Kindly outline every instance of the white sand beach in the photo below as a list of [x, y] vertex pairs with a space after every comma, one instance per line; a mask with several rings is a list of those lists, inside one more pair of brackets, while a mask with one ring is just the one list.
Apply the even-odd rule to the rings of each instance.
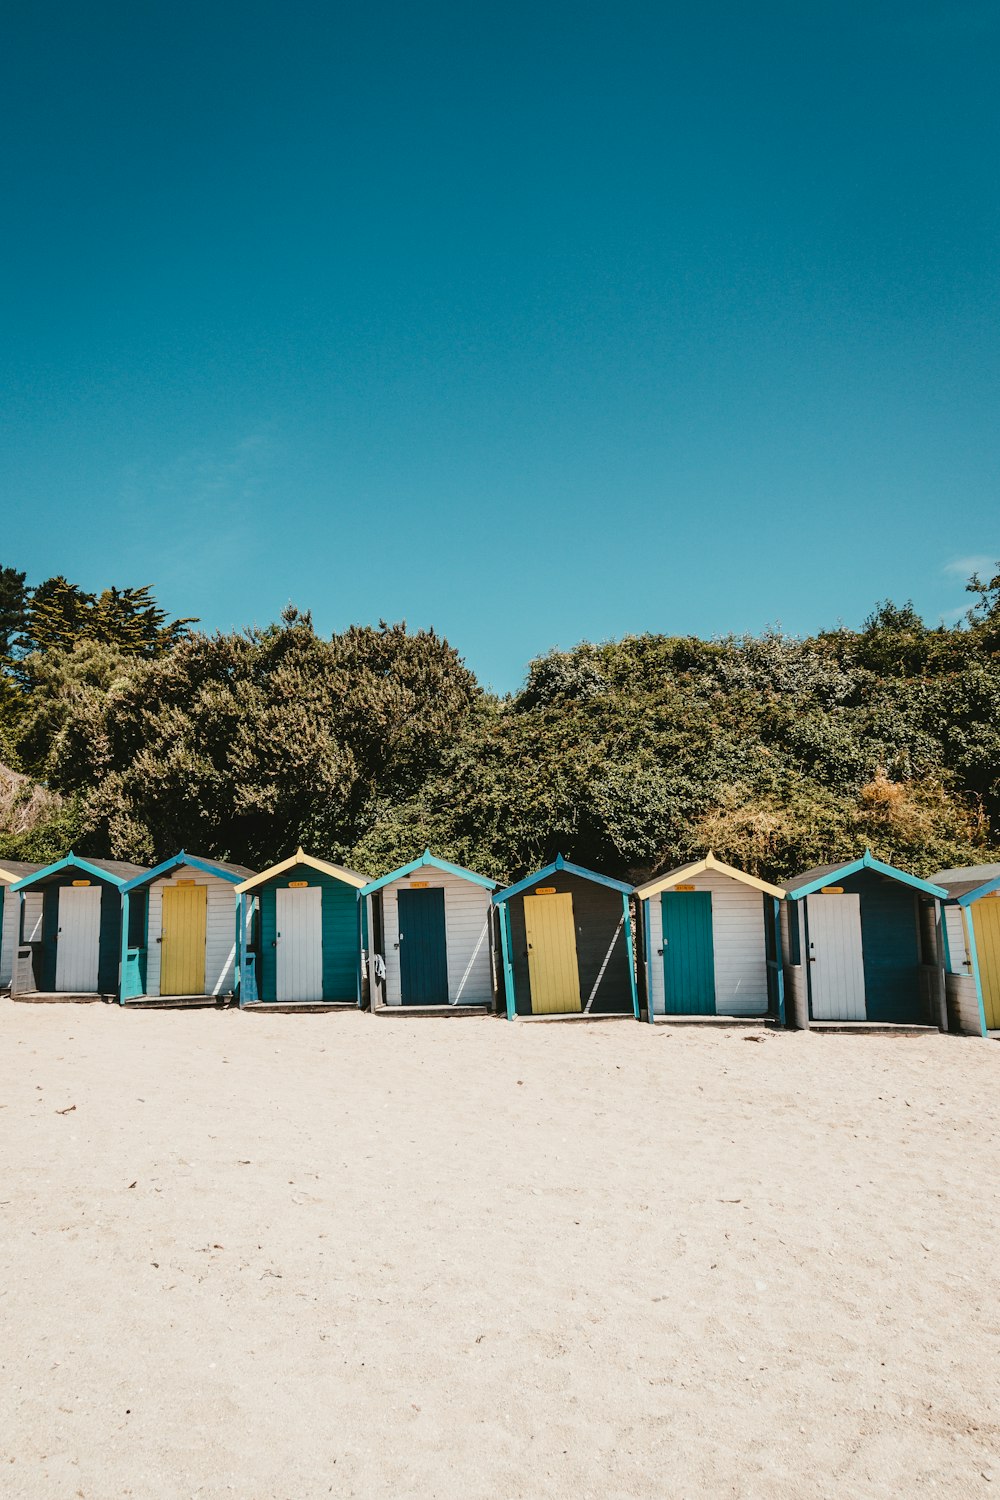
[[123, 1011], [106, 1006], [0, 1004], [0, 1496], [53, 1500], [172, 1500], [191, 1496], [305, 1500], [319, 1496], [696, 1500], [1000, 1495], [1000, 1318], [995, 1291], [1000, 1047], [953, 1037], [826, 1036], [631, 1024], [507, 1024], [499, 1020]]

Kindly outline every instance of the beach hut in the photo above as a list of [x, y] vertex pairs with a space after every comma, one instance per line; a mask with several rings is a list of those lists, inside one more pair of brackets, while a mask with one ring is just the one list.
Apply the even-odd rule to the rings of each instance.
[[[38, 869], [17, 881], [10, 889], [22, 895], [22, 939], [17, 950], [11, 988], [13, 996], [33, 999], [41, 996], [118, 999], [122, 941], [122, 888], [144, 870], [133, 863], [84, 858], [71, 852], [65, 858]], [[132, 913], [133, 930], [128, 933], [129, 943], [138, 946], [142, 936], [141, 912], [136, 905]]]
[[36, 864], [5, 860], [0, 865], [0, 990], [10, 989], [16, 951], [21, 939], [21, 895], [10, 888], [17, 882], [42, 867]]
[[681, 1017], [771, 1018], [784, 1023], [783, 984], [780, 961], [779, 903], [785, 898], [783, 889], [726, 864], [709, 852], [704, 858], [679, 866], [636, 887], [635, 895], [639, 903], [647, 1011], [649, 1021]]
[[373, 1011], [403, 1007], [424, 1011], [492, 1009], [494, 1002], [491, 899], [498, 882], [431, 855], [428, 848], [420, 858], [366, 885], [360, 896], [370, 907], [371, 950], [371, 998]]
[[357, 893], [368, 883], [366, 875], [304, 853], [300, 847], [293, 856], [240, 883], [236, 888], [243, 909], [240, 919], [239, 993], [241, 1006], [292, 1005], [306, 1007], [356, 1006], [360, 1000], [361, 911]]
[[496, 894], [503, 959], [507, 1017], [639, 1015], [629, 903], [632, 886], [570, 863], [560, 856], [551, 864]]
[[930, 1025], [947, 1030], [940, 900], [947, 894], [942, 887], [875, 859], [868, 850], [858, 859], [807, 871], [785, 883], [786, 899], [781, 909], [786, 1005], [789, 1023], [794, 1026]]
[[[175, 1003], [198, 1004], [214, 1003], [235, 993], [238, 942], [237, 921], [241, 904], [235, 888], [255, 873], [245, 867], [180, 852], [126, 883], [122, 889], [123, 917], [120, 999], [122, 1003], [145, 1003], [167, 999]], [[140, 945], [130, 944], [132, 905], [141, 903], [144, 939]]]
[[984, 1036], [1000, 1030], [1000, 863], [940, 871], [932, 877], [933, 883], [945, 889], [944, 918], [946, 989], [951, 1030]]

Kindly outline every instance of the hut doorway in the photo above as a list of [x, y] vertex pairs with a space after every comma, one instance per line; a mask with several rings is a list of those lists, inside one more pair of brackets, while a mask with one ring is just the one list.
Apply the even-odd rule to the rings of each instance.
[[205, 957], [207, 906], [207, 888], [203, 885], [179, 883], [173, 886], [165, 885], [162, 892], [161, 963], [160, 995], [202, 995], [205, 988]]
[[988, 896], [972, 903], [970, 912], [979, 966], [979, 972], [986, 1026], [988, 1030], [1000, 1029], [1000, 897]]
[[402, 1005], [425, 1006], [446, 1003], [448, 998], [447, 940], [444, 890], [438, 886], [425, 889], [400, 889], [397, 896], [399, 929], [398, 938], [400, 965], [400, 993]]
[[58, 900], [58, 933], [55, 988], [60, 993], [91, 993], [98, 989], [102, 887], [88, 884], [81, 886], [64, 886], [60, 888]]
[[716, 1000], [712, 899], [711, 891], [667, 891], [661, 895], [665, 1005], [665, 1014], [716, 1015]]
[[866, 1020], [866, 1007], [860, 901], [859, 893], [825, 894], [808, 897], [807, 908], [812, 1016], [816, 1020]]
[[524, 896], [524, 917], [532, 1014], [572, 1013], [582, 1010], [572, 892]]
[[322, 970], [322, 889], [319, 885], [300, 888], [279, 888], [275, 890], [276, 908], [276, 994], [279, 1002], [318, 1001], [323, 995]]

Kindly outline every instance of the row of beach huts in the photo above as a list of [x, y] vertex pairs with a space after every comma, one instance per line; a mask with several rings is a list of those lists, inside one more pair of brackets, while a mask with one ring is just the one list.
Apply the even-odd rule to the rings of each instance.
[[238, 1003], [243, 1009], [310, 1009], [361, 1005], [380, 1012], [505, 1012], [507, 1018], [628, 1016], [653, 1022], [681, 1018], [759, 1018], [794, 1027], [926, 1026], [983, 1036], [1000, 1030], [1000, 864], [948, 870], [926, 881], [871, 856], [808, 871], [779, 887], [706, 855], [636, 887], [559, 859], [507, 888], [429, 852], [378, 880], [299, 851], [261, 873], [182, 851], [153, 868], [70, 855], [45, 867], [0, 861], [0, 985], [20, 1000], [103, 999], [131, 1006]]

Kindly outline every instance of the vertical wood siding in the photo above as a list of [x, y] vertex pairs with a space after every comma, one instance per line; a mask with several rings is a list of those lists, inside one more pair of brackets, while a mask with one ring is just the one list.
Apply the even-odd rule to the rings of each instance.
[[913, 889], [871, 870], [860, 870], [840, 883], [849, 891], [857, 891], [861, 898], [861, 909], [867, 1016], [870, 1021], [927, 1024], [928, 1016], [921, 992], [917, 897]]
[[989, 1030], [1000, 1029], [1000, 897], [991, 895], [978, 899], [969, 909], [975, 938], [980, 981], [986, 1025]]
[[968, 947], [963, 909], [956, 905], [945, 905], [944, 910], [944, 917], [947, 935], [948, 949], [948, 969], [951, 974], [969, 976], [970, 970]]
[[315, 885], [303, 888], [278, 887], [275, 891], [276, 979], [276, 997], [279, 1002], [320, 1002], [323, 997], [323, 950], [322, 889]]
[[[697, 890], [711, 892], [713, 915], [713, 947], [715, 967], [716, 1013], [721, 1015], [744, 1016], [765, 1015], [768, 1009], [764, 908], [762, 893], [717, 871], [706, 871], [689, 881]], [[663, 961], [658, 952], [662, 944], [662, 922], [660, 899], [657, 895], [649, 901], [650, 931], [649, 983], [655, 1014], [665, 1014]], [[783, 938], [787, 939], [785, 903], [782, 903]]]
[[207, 926], [207, 887], [200, 882], [187, 885], [168, 884], [161, 891], [162, 938], [160, 945], [160, 988], [162, 993], [172, 995], [201, 995], [205, 993], [206, 974], [205, 969]]
[[808, 930], [807, 959], [811, 965], [812, 1017], [818, 1021], [860, 1021], [866, 1019], [866, 991], [861, 919], [861, 901], [858, 893], [816, 894], [806, 898]]
[[791, 1027], [799, 1029], [809, 1029], [808, 988], [807, 976], [804, 961], [794, 965], [791, 961], [793, 931], [797, 929], [799, 939], [798, 950], [801, 959], [805, 954], [805, 942], [803, 902], [781, 901], [780, 912], [785, 988], [786, 1020]]
[[100, 974], [102, 888], [95, 884], [79, 889], [66, 885], [60, 887], [58, 901], [58, 941], [56, 953], [56, 976], [55, 989], [60, 992], [92, 993], [98, 989]]
[[949, 1026], [949, 1030], [968, 1035], [982, 1035], [978, 993], [974, 979], [965, 974], [949, 973], [946, 976], [946, 992]]
[[307, 866], [292, 869], [272, 883], [259, 887], [260, 909], [259, 931], [260, 953], [258, 968], [260, 1000], [274, 1001], [277, 993], [276, 952], [274, 945], [276, 929], [276, 891], [297, 880], [306, 880], [309, 887], [319, 886], [322, 891], [323, 979], [323, 1001], [329, 1003], [357, 1003], [358, 936], [357, 925], [357, 889], [332, 876]]
[[[491, 895], [487, 889], [457, 876], [427, 866], [416, 872], [414, 879], [427, 882], [427, 889], [444, 889], [448, 972], [448, 994], [440, 1002], [458, 1005], [491, 1005], [493, 1001], [492, 972], [490, 953]], [[397, 946], [399, 926], [397, 892], [410, 886], [411, 882], [405, 879], [382, 888], [383, 929], [381, 950], [386, 967], [384, 1004], [401, 1005], [399, 951]]]
[[219, 995], [232, 992], [235, 984], [235, 940], [238, 899], [234, 893], [233, 885], [217, 876], [189, 867], [179, 867], [168, 876], [152, 882], [149, 887], [148, 908], [148, 942], [146, 992], [151, 996], [160, 996], [161, 939], [163, 934], [163, 890], [182, 881], [193, 881], [206, 889], [205, 983], [204, 994]]
[[582, 1008], [572, 895], [567, 893], [545, 896], [523, 896], [532, 1014], [579, 1012]]
[[711, 891], [668, 891], [661, 894], [662, 954], [658, 955], [664, 975], [666, 1013], [678, 1015], [716, 1015], [713, 915]]
[[4, 886], [0, 888], [0, 899], [3, 903], [2, 922], [0, 926], [0, 988], [8, 987], [11, 981], [15, 951], [19, 941], [20, 893], [12, 893], [8, 887]]
[[[624, 928], [621, 892], [564, 871], [557, 871], [538, 882], [545, 887], [572, 894], [582, 1006], [592, 1014], [632, 1014], [633, 1006], [629, 951]], [[527, 954], [523, 895], [508, 900], [511, 934], [511, 961], [514, 979], [515, 1007], [518, 1015], [532, 1014]]]
[[397, 906], [401, 1002], [405, 1005], [425, 1006], [448, 1003], [448, 973], [445, 892], [442, 888], [412, 889], [401, 886], [396, 890]]
[[36, 890], [28, 890], [22, 895], [23, 907], [23, 919], [20, 941], [27, 943], [41, 943], [43, 939], [44, 892]]

